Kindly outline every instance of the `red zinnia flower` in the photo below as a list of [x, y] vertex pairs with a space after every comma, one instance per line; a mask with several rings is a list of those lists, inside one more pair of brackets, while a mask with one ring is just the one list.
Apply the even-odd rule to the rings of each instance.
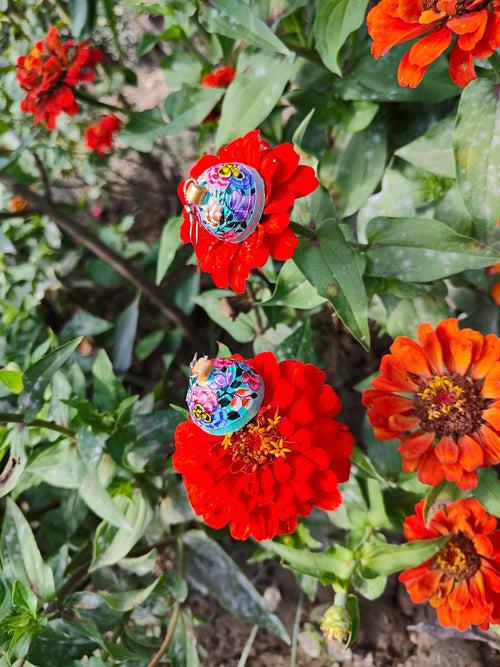
[[500, 531], [497, 527], [497, 519], [488, 513], [476, 499], [463, 499], [437, 510], [426, 523], [423, 515], [425, 500], [420, 501], [416, 507], [416, 514], [405, 519], [404, 533], [407, 540], [427, 540], [445, 536], [450, 536], [436, 555], [419, 565], [401, 572], [399, 579], [404, 584], [413, 603], [420, 604], [428, 601], [436, 609], [439, 622], [446, 627], [455, 627], [462, 631], [473, 625], [480, 626], [484, 631], [488, 629], [489, 623], [498, 624], [500, 620]]
[[211, 88], [216, 87], [224, 88], [228, 87], [235, 77], [236, 72], [235, 68], [229, 65], [225, 65], [216, 68], [202, 78], [201, 83], [202, 86]]
[[115, 133], [121, 129], [122, 125], [121, 121], [113, 114], [109, 114], [100, 118], [98, 122], [88, 127], [85, 131], [85, 139], [87, 147], [92, 151], [95, 151], [101, 157], [112, 151], [112, 144]]
[[419, 85], [429, 65], [436, 60], [450, 45], [455, 34], [456, 40], [450, 56], [449, 70], [451, 79], [458, 85], [463, 87], [475, 78], [474, 58], [487, 58], [493, 54], [500, 44], [500, 0], [381, 0], [367, 15], [368, 32], [373, 39], [372, 54], [377, 58], [385, 54], [395, 46], [424, 34], [426, 35], [413, 45], [401, 61], [398, 74], [400, 85], [414, 88]]
[[[281, 144], [273, 148], [261, 139], [259, 130], [254, 130], [220, 148], [217, 155], [205, 155], [191, 169], [190, 178], [194, 180], [210, 167], [222, 163], [241, 163], [253, 168], [260, 174], [265, 186], [265, 205], [261, 219], [255, 230], [242, 242], [223, 241], [200, 226], [191, 235], [191, 223], [187, 210], [183, 211], [184, 222], [181, 228], [181, 240], [185, 243], [193, 242], [200, 269], [211, 274], [216, 286], [220, 288], [230, 287], [237, 293], [244, 293], [245, 283], [251, 270], [264, 265], [270, 256], [277, 260], [286, 260], [291, 258], [298, 244], [298, 239], [289, 227], [291, 209], [296, 198], [307, 196], [319, 186], [312, 167], [299, 165], [299, 156], [291, 144]], [[178, 192], [182, 203], [186, 204], [184, 189], [186, 181], [179, 184]]]
[[72, 40], [62, 43], [57, 29], [53, 26], [48, 32], [45, 42], [40, 40], [29, 54], [19, 57], [17, 63], [17, 79], [21, 87], [27, 92], [26, 96], [21, 102], [20, 107], [23, 112], [34, 114], [35, 125], [43, 120], [48, 129], [54, 129], [57, 117], [61, 111], [73, 116], [79, 111], [79, 106], [76, 102], [72, 88], [83, 82], [92, 82], [96, 75], [94, 68], [103, 58], [102, 52], [85, 41], [77, 44]]
[[325, 510], [335, 510], [343, 502], [337, 484], [348, 480], [353, 439], [346, 426], [332, 419], [341, 409], [339, 398], [333, 389], [325, 383], [325, 373], [312, 365], [293, 360], [278, 362], [272, 353], [266, 351], [247, 361], [263, 379], [265, 387], [264, 399], [258, 414], [245, 426], [236, 432], [221, 436], [212, 435], [202, 430], [190, 420], [182, 423], [176, 428], [173, 462], [175, 469], [182, 474], [193, 510], [210, 526], [217, 529], [229, 524], [231, 535], [238, 540], [252, 536], [257, 540], [270, 539], [277, 534], [286, 534], [294, 531], [298, 515], [308, 515], [315, 506]]
[[427, 322], [418, 327], [418, 343], [406, 337], [397, 337], [390, 349], [391, 353], [383, 357], [380, 367], [381, 374], [372, 383], [373, 390], [366, 390], [362, 395], [376, 437], [381, 440], [399, 439], [404, 472], [417, 470], [420, 481], [435, 486], [445, 479], [454, 482], [461, 488], [473, 488], [477, 483], [477, 467], [499, 464], [500, 457], [500, 338], [493, 334], [484, 335], [471, 329], [459, 330], [456, 318], [440, 321], [435, 331]]

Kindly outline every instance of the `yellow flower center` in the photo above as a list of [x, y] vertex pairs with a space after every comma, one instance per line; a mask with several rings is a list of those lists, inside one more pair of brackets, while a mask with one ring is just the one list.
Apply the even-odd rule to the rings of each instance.
[[480, 566], [480, 558], [477, 553], [471, 540], [462, 533], [452, 536], [434, 557], [434, 567], [446, 573], [451, 577], [455, 579], [468, 579], [473, 576]]
[[481, 387], [479, 383], [466, 376], [455, 374], [435, 376], [422, 386], [420, 390], [415, 395], [415, 410], [421, 421], [421, 425], [424, 430], [435, 432], [438, 436], [471, 434], [476, 431], [482, 420], [482, 411], [485, 406], [485, 402], [481, 394]]
[[444, 376], [436, 376], [427, 385], [424, 390], [416, 394], [428, 405], [427, 410], [428, 419], [433, 420], [438, 419], [455, 411], [464, 412], [465, 399], [464, 396], [464, 389], [453, 382], [450, 377]]
[[226, 434], [222, 442], [222, 448], [231, 455], [233, 463], [232, 471], [254, 472], [261, 465], [267, 463], [277, 458], [285, 459], [287, 454], [292, 450], [287, 448], [285, 439], [279, 432], [277, 427], [282, 418], [276, 412], [273, 418], [263, 413], [258, 415], [244, 427], [233, 433]]

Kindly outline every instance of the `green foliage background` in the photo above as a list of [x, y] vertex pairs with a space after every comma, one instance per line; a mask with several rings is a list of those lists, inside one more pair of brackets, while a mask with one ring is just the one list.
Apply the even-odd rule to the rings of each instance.
[[[293, 570], [302, 593], [314, 601], [318, 581], [374, 600], [383, 593], [387, 576], [433, 555], [440, 543], [390, 544], [417, 500], [430, 491], [412, 475], [402, 474], [395, 443], [377, 443], [360, 413], [346, 416], [360, 430], [352, 477], [343, 490], [345, 503], [336, 513], [316, 513], [301, 523], [295, 535], [241, 551], [223, 534], [208, 530], [194, 518], [181, 482], [170, 465], [174, 427], [181, 421], [188, 363], [195, 351], [212, 354], [274, 352], [278, 357], [311, 360], [331, 372], [336, 357], [336, 388], [362, 379], [349, 365], [349, 355], [370, 360], [359, 367], [367, 374], [377, 368], [377, 355], [395, 335], [414, 335], [418, 323], [456, 315], [477, 331], [499, 333], [499, 311], [489, 294], [494, 281], [483, 269], [499, 261], [500, 115], [498, 72], [487, 61], [478, 63], [479, 78], [462, 91], [449, 81], [445, 56], [432, 64], [419, 89], [399, 88], [395, 72], [406, 46], [375, 62], [364, 23], [369, 0], [216, 0], [210, 3], [190, 1], [0, 0], [0, 205], [0, 485], [2, 524], [0, 543], [0, 665], [141, 667], [149, 664], [170, 631], [166, 660], [176, 667], [194, 667], [206, 657], [195, 636], [205, 621], [192, 615], [188, 597], [191, 587], [201, 588], [237, 616], [292, 643], [292, 657], [297, 643], [235, 560], [251, 556], [255, 564], [278, 558]], [[283, 264], [271, 261], [251, 277], [244, 297], [214, 288], [209, 277], [197, 274], [191, 248], [179, 248], [175, 186], [197, 156], [259, 126], [270, 143], [293, 142], [305, 162], [316, 168], [322, 187], [295, 205], [292, 220], [305, 228], [294, 259]], [[61, 116], [55, 133], [37, 127], [18, 109], [22, 93], [15, 79], [15, 62], [54, 24], [76, 39], [91, 38], [107, 55], [75, 118]], [[43, 194], [48, 182], [63, 214], [79, 220], [105, 244], [144, 272], [151, 288], [136, 292], [111, 266], [66, 235], [48, 208], [9, 213], [13, 182]], [[113, 158], [101, 159], [83, 149], [82, 130], [107, 108], [117, 106], [125, 122]], [[133, 214], [117, 205], [119, 170], [113, 160], [138, 164], [168, 201], [130, 185]], [[169, 94], [158, 105], [142, 110], [134, 93], [142, 73], [153, 68], [163, 71]], [[238, 74], [227, 90], [200, 88], [201, 76], [223, 62], [234, 65]], [[483, 470], [475, 494], [495, 515], [500, 515], [497, 473]], [[150, 301], [154, 283], [168, 310], [172, 303], [189, 329], [186, 335]], [[148, 205], [161, 217], [161, 231], [133, 220]], [[457, 491], [447, 484], [433, 491], [431, 499], [457, 497]], [[221, 114], [215, 124], [204, 120], [215, 107]], [[336, 355], [347, 339], [347, 355]]]

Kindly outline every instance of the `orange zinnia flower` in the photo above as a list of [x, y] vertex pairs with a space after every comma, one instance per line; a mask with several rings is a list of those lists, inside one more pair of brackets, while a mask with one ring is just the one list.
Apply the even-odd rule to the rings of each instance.
[[500, 45], [500, 0], [381, 0], [368, 14], [367, 19], [368, 31], [373, 40], [371, 50], [376, 59], [385, 54], [394, 46], [425, 34], [423, 38], [416, 42], [401, 60], [398, 75], [399, 85], [414, 88], [419, 85], [429, 65], [436, 60], [450, 45], [455, 34], [456, 40], [450, 56], [449, 70], [451, 79], [459, 86], [465, 86], [476, 77], [474, 66], [474, 58], [489, 58]]
[[416, 507], [416, 514], [405, 518], [404, 533], [407, 540], [427, 540], [445, 536], [450, 536], [436, 555], [419, 565], [401, 572], [399, 579], [404, 584], [413, 603], [418, 604], [428, 602], [437, 609], [438, 620], [444, 627], [455, 627], [462, 631], [474, 624], [487, 631], [489, 623], [498, 624], [500, 620], [500, 531], [497, 527], [497, 518], [487, 513], [482, 505], [475, 499], [463, 499], [437, 510], [426, 525], [423, 514], [425, 501], [420, 501]]
[[484, 335], [471, 329], [459, 330], [456, 318], [440, 321], [435, 331], [427, 322], [418, 327], [418, 343], [406, 337], [397, 337], [390, 349], [391, 353], [383, 357], [380, 367], [381, 374], [372, 382], [373, 389], [363, 392], [363, 400], [376, 437], [381, 440], [399, 439], [404, 472], [418, 471], [420, 481], [435, 486], [445, 479], [454, 482], [461, 488], [473, 488], [477, 483], [477, 467], [494, 465], [500, 463], [500, 338], [493, 334]]

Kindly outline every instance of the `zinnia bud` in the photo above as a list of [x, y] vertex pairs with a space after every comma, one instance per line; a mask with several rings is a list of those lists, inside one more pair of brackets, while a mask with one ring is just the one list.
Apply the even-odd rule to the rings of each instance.
[[346, 607], [339, 604], [334, 604], [328, 608], [321, 619], [320, 628], [326, 638], [332, 641], [336, 641], [343, 645], [347, 644], [351, 635], [352, 629], [351, 619], [348, 611]]

